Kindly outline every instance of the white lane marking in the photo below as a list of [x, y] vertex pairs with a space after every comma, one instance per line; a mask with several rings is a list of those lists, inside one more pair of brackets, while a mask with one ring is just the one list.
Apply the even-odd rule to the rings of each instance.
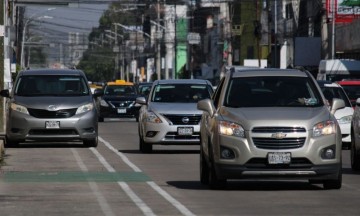
[[[94, 182], [88, 182], [88, 183], [98, 202], [104, 215], [109, 216], [115, 216], [115, 214], [113, 212], [106, 199], [100, 191], [96, 183]], [[71, 149], [72, 152], [76, 160], [78, 165], [82, 171], [83, 172], [88, 172], [88, 169], [82, 160], [80, 156], [76, 150], [75, 149]]]
[[128, 159], [124, 154], [120, 152], [116, 149], [109, 143], [100, 137], [99, 136], [99, 141], [103, 142], [108, 148], [116, 154], [130, 167], [136, 172], [142, 172], [139, 168]]
[[[153, 216], [155, 215], [149, 206], [146, 205], [131, 189], [126, 182], [117, 182], [122, 189], [140, 209], [146, 216]], [[95, 155], [103, 165], [108, 171], [109, 172], [117, 172], [95, 148], [90, 148], [90, 149]]]
[[[176, 208], [184, 215], [188, 216], [192, 216], [196, 214], [194, 214], [188, 209], [159, 186], [154, 182], [152, 181], [148, 181], [150, 182], [147, 182], [153, 189], [169, 202]], [[100, 137], [99, 136], [99, 141], [103, 142], [108, 148], [119, 156], [120, 156], [123, 161], [136, 172], [142, 172], [139, 168], [128, 159], [124, 154], [120, 152], [111, 145], [111, 144]]]
[[156, 191], [160, 194], [167, 200], [175, 207], [184, 215], [189, 216], [193, 216], [196, 214], [194, 214], [182, 204], [174, 198], [168, 193], [159, 186], [154, 182], [152, 181], [148, 181], [147, 184], [149, 185]]

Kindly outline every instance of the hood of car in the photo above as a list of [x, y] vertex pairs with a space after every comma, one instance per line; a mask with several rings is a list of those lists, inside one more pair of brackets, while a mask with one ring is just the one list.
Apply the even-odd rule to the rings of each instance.
[[[68, 109], [77, 108], [81, 106], [82, 105], [93, 102], [93, 100], [91, 96], [80, 96], [68, 97], [70, 96], [64, 97], [40, 97], [42, 96], [35, 97], [31, 97], [15, 96], [14, 98], [14, 102], [25, 107], [35, 109], [41, 109], [46, 110], [53, 111], [61, 109]], [[49, 106], [51, 106], [50, 110]]]
[[220, 113], [224, 120], [227, 120], [235, 122], [240, 123], [245, 130], [249, 130], [254, 127], [293, 127], [295, 126], [300, 127], [304, 127], [308, 130], [312, 128], [316, 124], [323, 121], [330, 119], [328, 108], [324, 106], [325, 107], [313, 107], [309, 108], [299, 107], [284, 108], [280, 107], [268, 108], [270, 107], [262, 108], [258, 108], [254, 107], [248, 108], [229, 108], [223, 107], [220, 112]]
[[335, 115], [336, 119], [340, 119], [345, 116], [353, 115], [354, 111], [355, 110], [351, 107], [345, 107], [345, 108], [337, 110], [335, 113]]
[[202, 113], [202, 111], [198, 110], [197, 107], [197, 103], [165, 103], [151, 102], [148, 107], [150, 110], [163, 114], [197, 114], [201, 115]]

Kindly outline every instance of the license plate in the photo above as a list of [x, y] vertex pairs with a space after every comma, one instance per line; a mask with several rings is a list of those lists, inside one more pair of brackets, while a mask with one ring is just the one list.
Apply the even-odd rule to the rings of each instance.
[[191, 127], [179, 127], [178, 130], [178, 135], [192, 135], [193, 133], [193, 128]]
[[56, 129], [60, 128], [60, 122], [58, 121], [46, 121], [45, 124], [45, 128], [48, 129]]
[[117, 113], [121, 114], [126, 113], [126, 109], [117, 109]]
[[289, 164], [291, 161], [291, 153], [289, 152], [269, 152], [267, 158], [268, 156], [268, 163], [271, 164]]

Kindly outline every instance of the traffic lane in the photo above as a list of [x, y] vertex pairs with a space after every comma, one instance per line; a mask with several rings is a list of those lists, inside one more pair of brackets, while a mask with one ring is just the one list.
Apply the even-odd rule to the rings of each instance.
[[130, 159], [142, 169], [150, 178], [154, 180], [193, 212], [200, 215], [233, 215], [244, 214], [248, 215], [295, 214], [305, 214], [309, 215], [320, 214], [326, 214], [357, 215], [360, 210], [355, 197], [359, 197], [359, 182], [360, 178], [359, 174], [350, 170], [349, 157], [349, 150], [343, 150], [343, 159], [344, 175], [343, 186], [341, 190], [323, 190], [322, 185], [311, 185], [304, 181], [270, 181], [252, 180], [230, 181], [228, 189], [221, 191], [216, 191], [210, 190], [205, 186], [201, 185], [199, 181], [199, 157], [198, 153], [194, 153], [190, 146], [154, 146], [155, 151], [151, 154], [141, 154], [138, 150], [137, 123], [130, 121], [126, 122], [119, 122], [119, 127], [126, 129], [130, 134], [126, 135], [119, 132], [118, 136], [127, 136], [130, 142], [124, 143], [118, 142], [116, 145], [119, 150], [126, 153]]
[[[142, 215], [145, 208], [138, 208], [142, 201], [133, 202], [129, 197], [129, 193], [130, 189], [126, 189], [126, 182], [122, 181], [121, 184], [114, 179], [99, 161], [99, 157], [94, 155], [97, 149], [79, 148], [65, 148], [66, 145], [60, 144], [54, 146], [64, 145], [64, 148], [39, 147], [40, 145], [35, 144], [30, 149], [29, 145], [21, 145], [20, 148], [7, 149], [6, 161], [1, 170], [1, 200], [5, 202], [0, 207], [1, 215], [25, 215], [29, 212], [34, 215], [118, 215], [120, 211], [125, 215], [135, 214], [136, 215]], [[125, 172], [124, 176], [119, 177], [127, 177], [129, 173]], [[89, 175], [83, 176], [84, 172]], [[100, 180], [96, 178], [100, 176]]]

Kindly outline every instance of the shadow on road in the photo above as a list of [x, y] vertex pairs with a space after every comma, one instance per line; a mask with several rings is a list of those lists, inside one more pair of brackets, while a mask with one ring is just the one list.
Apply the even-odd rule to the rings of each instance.
[[360, 175], [360, 171], [355, 171], [350, 168], [342, 168], [342, 170], [343, 174], [356, 175]]
[[154, 150], [150, 153], [142, 153], [141, 151], [137, 150], [118, 150], [119, 152], [133, 154], [146, 154], [150, 155], [163, 154], [199, 154], [200, 151], [198, 150]]
[[42, 143], [40, 142], [32, 142], [30, 143], [20, 143], [19, 145], [15, 146], [9, 146], [6, 148], [89, 148], [85, 146], [84, 146], [82, 142], [58, 142], [52, 143], [46, 142]]
[[[230, 190], [235, 191], [233, 190], [244, 191], [291, 191], [312, 190], [323, 190], [322, 184], [310, 184], [306, 181], [268, 181], [254, 180], [255, 181], [244, 180], [232, 181], [228, 181], [226, 188], [221, 190]], [[211, 190], [207, 185], [203, 185], [198, 181], [167, 181], [168, 184], [179, 189], [192, 190]]]

